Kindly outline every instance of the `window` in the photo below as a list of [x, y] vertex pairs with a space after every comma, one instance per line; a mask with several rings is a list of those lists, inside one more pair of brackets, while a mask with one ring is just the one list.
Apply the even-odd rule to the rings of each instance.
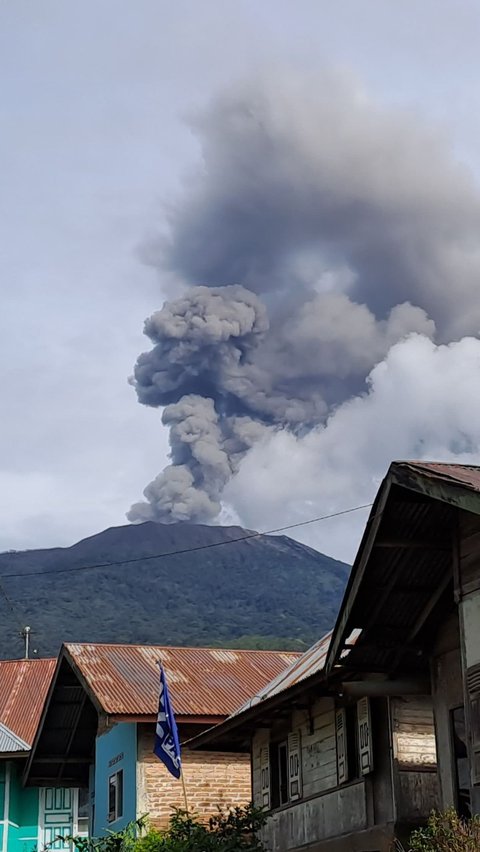
[[465, 714], [464, 707], [462, 706], [451, 711], [451, 725], [456, 784], [457, 802], [457, 809], [461, 817], [467, 818], [471, 816], [470, 795], [470, 777], [465, 724]]
[[359, 744], [359, 733], [357, 711], [356, 705], [351, 705], [346, 708], [346, 728], [347, 750], [347, 755], [348, 775], [350, 781], [360, 777]]
[[288, 779], [287, 775], [288, 769], [288, 749], [286, 740], [279, 743], [272, 743], [270, 748], [271, 786], [271, 807], [276, 808], [288, 802]]
[[357, 723], [357, 716], [355, 704], [337, 709], [336, 714], [336, 736], [337, 758], [337, 775], [338, 785], [359, 778], [358, 742]]
[[[268, 807], [277, 808], [301, 798], [302, 794], [301, 751], [300, 732], [290, 732], [286, 739], [271, 743], [268, 753], [269, 767]], [[262, 781], [262, 792], [265, 786], [265, 781]], [[266, 805], [267, 799], [264, 794], [263, 801]]]
[[113, 822], [118, 819], [123, 815], [123, 770], [120, 770], [109, 777], [108, 798], [108, 821]]
[[337, 708], [335, 718], [335, 724], [337, 759], [337, 776], [338, 784], [342, 784], [359, 778], [370, 773], [373, 769], [371, 734], [370, 705], [367, 698], [362, 698], [356, 703]]

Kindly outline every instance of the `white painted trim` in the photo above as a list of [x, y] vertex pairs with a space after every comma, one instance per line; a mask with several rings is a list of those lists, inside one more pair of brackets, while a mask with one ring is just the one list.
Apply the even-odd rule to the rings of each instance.
[[44, 810], [45, 792], [45, 788], [41, 787], [43, 788], [39, 788], [38, 807], [38, 828], [37, 845], [37, 849], [42, 852], [44, 846], [43, 842], [44, 820]]
[[72, 791], [72, 835], [77, 837], [78, 831], [78, 814], [79, 792], [79, 788], [73, 788]]
[[4, 827], [2, 847], [2, 852], [7, 852], [8, 844], [8, 836], [10, 823], [9, 819], [10, 795], [11, 773], [11, 761], [6, 761], [5, 782], [4, 805], [4, 814], [6, 818], [4, 822]]

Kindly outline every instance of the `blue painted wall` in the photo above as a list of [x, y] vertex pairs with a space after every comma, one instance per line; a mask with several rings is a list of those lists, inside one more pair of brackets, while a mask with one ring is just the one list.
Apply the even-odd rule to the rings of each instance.
[[[109, 831], [115, 831], [125, 827], [132, 820], [136, 819], [136, 776], [137, 754], [137, 728], [136, 723], [119, 723], [107, 732], [98, 737], [96, 741], [95, 772], [94, 836], [103, 836]], [[123, 770], [123, 816], [114, 822], [108, 823], [108, 789], [109, 777], [119, 770]]]

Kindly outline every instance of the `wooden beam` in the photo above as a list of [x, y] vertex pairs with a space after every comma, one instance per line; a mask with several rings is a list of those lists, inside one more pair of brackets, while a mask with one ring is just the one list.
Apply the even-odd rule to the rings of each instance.
[[83, 775], [75, 777], [62, 778], [61, 786], [57, 781], [56, 778], [38, 776], [29, 776], [26, 786], [27, 788], [34, 787], [73, 787], [73, 788], [82, 786], [88, 780], [88, 775], [81, 774]]
[[80, 757], [64, 757], [60, 756], [54, 757], [41, 757], [37, 756], [36, 763], [39, 765], [60, 764], [65, 765], [70, 764], [74, 765], [79, 764], [84, 764], [88, 765], [92, 762], [89, 758], [84, 756]]
[[59, 780], [62, 778], [63, 770], [65, 764], [68, 760], [69, 755], [72, 744], [77, 731], [84, 707], [88, 696], [83, 691], [82, 699], [78, 706], [65, 750], [65, 757], [59, 770], [58, 775]]
[[343, 694], [353, 697], [375, 696], [386, 697], [390, 697], [406, 695], [427, 695], [431, 693], [431, 686], [428, 678], [417, 678], [419, 679], [393, 680], [366, 680], [346, 682], [341, 684], [341, 690]]
[[399, 579], [395, 563], [391, 568], [391, 573], [390, 578], [387, 583], [378, 590], [378, 596], [374, 607], [369, 617], [369, 625], [364, 629], [368, 630], [371, 625], [374, 625], [377, 617], [382, 611], [389, 596], [394, 589]]
[[405, 645], [408, 645], [416, 636], [422, 627], [452, 580], [452, 574], [451, 570], [448, 570], [441, 582], [439, 582], [435, 590], [425, 606], [424, 606], [415, 622], [406, 639]]
[[451, 542], [438, 539], [409, 539], [379, 538], [374, 543], [374, 547], [383, 548], [416, 549], [442, 551], [451, 552]]

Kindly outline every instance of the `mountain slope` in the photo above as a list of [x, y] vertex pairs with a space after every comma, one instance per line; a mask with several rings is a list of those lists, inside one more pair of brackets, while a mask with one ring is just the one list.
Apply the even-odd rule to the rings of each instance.
[[[287, 537], [264, 535], [238, 542], [230, 542], [248, 533], [240, 527], [215, 527], [183, 523], [168, 525], [147, 523], [109, 528], [68, 548], [0, 553], [0, 579], [13, 608], [0, 595], [0, 658], [22, 656], [22, 642], [18, 635], [21, 624], [32, 626], [32, 647], [42, 656], [55, 654], [63, 641], [126, 642], [168, 644], [299, 648], [310, 643], [332, 627], [349, 573], [349, 567]], [[88, 570], [72, 570], [83, 566], [132, 559], [145, 558], [129, 564], [98, 567]], [[147, 557], [197, 547], [203, 550], [156, 558]]]

